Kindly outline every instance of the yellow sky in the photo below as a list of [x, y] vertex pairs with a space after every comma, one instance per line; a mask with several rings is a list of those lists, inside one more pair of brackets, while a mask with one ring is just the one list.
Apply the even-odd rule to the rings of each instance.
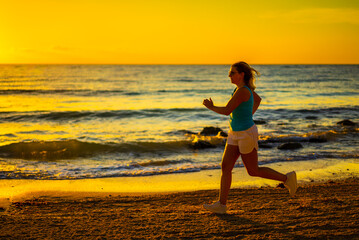
[[118, 64], [229, 64], [239, 60], [244, 60], [253, 64], [323, 64], [332, 63], [336, 64], [359, 63], [359, 1], [331, 0], [269, 0], [244, 1], [216, 0], [170, 0], [133, 0], [129, 1], [117, 0], [0, 0], [1, 5], [0, 14], [0, 63], [65, 63]]

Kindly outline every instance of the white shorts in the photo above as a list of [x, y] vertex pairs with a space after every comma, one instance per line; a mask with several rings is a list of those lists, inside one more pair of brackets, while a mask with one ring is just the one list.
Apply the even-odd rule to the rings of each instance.
[[227, 143], [227, 144], [232, 145], [238, 146], [241, 154], [247, 154], [252, 152], [254, 148], [258, 151], [258, 130], [255, 124], [252, 127], [246, 130], [242, 131], [234, 131], [230, 130], [228, 134]]

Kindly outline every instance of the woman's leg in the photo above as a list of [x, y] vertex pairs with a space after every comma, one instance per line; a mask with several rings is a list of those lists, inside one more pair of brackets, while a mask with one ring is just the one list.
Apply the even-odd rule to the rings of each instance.
[[235, 163], [240, 155], [239, 148], [235, 145], [231, 145], [227, 144], [226, 146], [223, 154], [221, 167], [222, 171], [221, 179], [220, 198], [220, 203], [224, 205], [226, 205], [227, 200], [232, 180], [232, 171], [234, 167]]
[[241, 154], [242, 160], [246, 168], [249, 175], [251, 176], [255, 176], [270, 179], [284, 182], [287, 180], [287, 176], [272, 169], [267, 167], [258, 167], [258, 159], [257, 150], [254, 148], [252, 152], [248, 154]]

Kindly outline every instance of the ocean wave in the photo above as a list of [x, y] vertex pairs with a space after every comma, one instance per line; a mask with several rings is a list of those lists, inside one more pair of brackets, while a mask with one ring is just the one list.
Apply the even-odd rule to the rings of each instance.
[[[65, 111], [47, 112], [43, 111], [25, 112], [0, 112], [0, 122], [11, 122], [15, 121], [19, 122], [24, 121], [36, 121], [40, 120], [51, 121], [77, 120], [84, 121], [96, 119], [112, 118], [116, 119], [135, 118], [142, 118], [161, 117], [169, 119], [174, 118], [178, 119], [179, 114], [192, 119], [216, 119], [221, 117], [215, 114], [214, 114], [203, 107], [197, 107], [193, 108], [180, 108], [158, 109], [121, 110], [95, 111]], [[315, 120], [339, 115], [343, 118], [359, 118], [359, 106], [351, 106], [351, 107], [315, 109], [300, 109], [296, 110], [286, 109], [267, 109], [256, 114], [257, 117], [264, 121], [269, 121], [281, 119], [311, 119]]]
[[354, 119], [359, 118], [359, 106], [355, 105], [353, 106], [349, 106], [326, 108], [300, 109], [290, 109], [284, 108], [268, 109], [256, 112], [256, 116], [264, 120], [271, 121], [283, 120], [287, 119], [296, 120], [300, 120], [304, 119], [315, 120], [320, 123], [321, 119], [333, 119], [333, 117], [336, 117], [344, 119]]
[[151, 142], [141, 141], [117, 143], [109, 142], [101, 143], [80, 141], [76, 139], [72, 139], [56, 141], [41, 141], [17, 142], [2, 146], [0, 146], [0, 156], [4, 157], [24, 159], [53, 160], [79, 158], [100, 155], [124, 153], [143, 154], [156, 154], [160, 155], [167, 154], [183, 153], [185, 151], [191, 151], [200, 149], [215, 148], [219, 146], [224, 146], [225, 138], [219, 134], [215, 136], [202, 136], [198, 133], [180, 130], [175, 134], [181, 134], [184, 140], [175, 140], [163, 142]]
[[21, 94], [30, 95], [57, 94], [66, 95], [70, 95], [89, 96], [99, 95], [118, 94], [130, 95], [133, 93], [129, 92], [126, 92], [122, 90], [102, 90], [80, 89], [3, 89], [1, 90], [0, 91], [0, 95], [23, 95]]
[[[200, 163], [190, 159], [182, 159], [178, 160], [154, 160], [128, 164], [119, 164], [113, 163], [113, 166], [94, 166], [78, 165], [75, 167], [59, 165], [56, 169], [53, 168], [39, 169], [34, 165], [24, 166], [27, 164], [21, 164], [21, 167], [16, 167], [11, 170], [0, 171], [0, 179], [54, 179], [58, 180], [69, 179], [109, 178], [110, 177], [126, 177], [149, 176], [169, 174], [197, 172], [207, 170], [220, 169], [221, 167], [219, 161], [215, 163]], [[282, 163], [302, 161], [312, 161], [326, 159], [339, 159], [344, 160], [357, 159], [359, 154], [345, 154], [327, 153], [323, 152], [323, 153], [296, 155], [279, 158], [275, 158], [261, 159], [259, 163], [260, 166], [272, 163]], [[235, 168], [244, 168], [244, 164], [235, 164]]]
[[179, 160], [169, 160], [151, 161], [143, 162], [132, 164], [132, 166], [150, 167], [158, 167], [170, 165], [179, 164], [189, 163], [193, 163], [193, 161], [189, 159], [183, 159]]
[[41, 159], [52, 160], [82, 157], [101, 152], [111, 151], [112, 147], [109, 145], [93, 143], [81, 142], [77, 140], [67, 140], [65, 141], [43, 141], [23, 142], [19, 142], [6, 145], [0, 147], [0, 155], [4, 157], [26, 159]]
[[[202, 94], [206, 94], [221, 91], [217, 89], [195, 89], [191, 88], [185, 89], [166, 89], [152, 90], [154, 91], [149, 90], [141, 92], [142, 91], [129, 91], [117, 89], [113, 89], [109, 90], [105, 89], [104, 90], [86, 89], [27, 89], [15, 88], [13, 89], [0, 89], [0, 95], [54, 95], [77, 96], [83, 97], [102, 96], [107, 96], [116, 95], [131, 96], [148, 95], [146, 94], [154, 95], [152, 94], [175, 93], [181, 93]], [[21, 85], [17, 85], [16, 87], [21, 87]], [[192, 82], [191, 80], [187, 82]]]
[[[327, 152], [323, 151], [321, 152], [320, 151], [313, 153], [309, 152], [301, 154], [296, 153], [294, 154], [290, 154], [284, 157], [276, 157], [272, 158], [260, 159], [259, 163], [257, 164], [262, 165], [263, 165], [271, 163], [290, 162], [303, 161], [310, 161], [324, 159], [344, 159], [342, 160], [349, 159], [358, 159], [359, 155], [358, 153], [339, 153]], [[239, 166], [243, 166], [245, 165], [241, 165]]]
[[297, 113], [304, 114], [336, 114], [346, 112], [353, 112], [357, 113], [359, 109], [359, 106], [353, 105], [355, 106], [332, 107], [330, 108], [323, 108], [303, 109], [288, 109], [284, 108], [272, 109], [264, 110], [267, 111], [270, 113], [289, 114]]
[[33, 179], [40, 180], [49, 179], [54, 180], [77, 179], [106, 178], [119, 177], [128, 177], [147, 176], [162, 175], [166, 174], [183, 173], [198, 172], [204, 170], [216, 169], [220, 169], [219, 164], [209, 165], [207, 164], [202, 166], [188, 165], [170, 166], [162, 168], [152, 169], [154, 168], [138, 168], [118, 167], [118, 169], [112, 169], [108, 170], [99, 168], [93, 169], [90, 171], [82, 171], [79, 169], [73, 172], [48, 171], [44, 170], [40, 171], [23, 170], [11, 171], [0, 171], [0, 179]]
[[52, 112], [45, 112], [41, 111], [31, 112], [0, 112], [0, 121], [4, 122], [9, 121], [30, 121], [43, 120], [52, 121], [75, 120], [85, 120], [109, 118], [121, 119], [126, 118], [139, 118], [162, 117], [170, 118], [173, 117], [177, 117], [179, 113], [186, 114], [208, 112], [202, 108], [173, 108], [171, 109], [154, 109], [132, 110], [123, 110], [101, 111], [74, 111]]
[[76, 140], [66, 140], [62, 141], [43, 141], [21, 142], [14, 143], [3, 146], [0, 147], [0, 156], [10, 158], [46, 160], [51, 160], [70, 159], [87, 157], [102, 154], [127, 153], [134, 153], [138, 154], [145, 153], [161, 154], [168, 153], [177, 153], [182, 152], [187, 149], [189, 150], [192, 143], [190, 140], [177, 141], [163, 142], [138, 142], [116, 143], [107, 143], [105, 144], [89, 142], [84, 142]]
[[334, 130], [311, 132], [303, 134], [281, 135], [260, 135], [260, 137], [259, 144], [274, 143], [300, 142], [322, 143], [325, 142], [329, 141], [333, 141], [340, 137], [359, 132], [359, 128], [351, 128], [353, 129]]
[[[221, 147], [225, 147], [226, 138], [226, 134], [221, 135], [221, 131], [213, 136], [200, 135], [202, 134], [184, 130], [178, 130], [178, 131], [166, 133], [173, 135], [181, 135], [183, 139], [163, 142], [147, 142], [143, 141], [116, 143], [110, 142], [86, 142], [72, 139], [57, 141], [41, 141], [17, 142], [2, 146], [0, 146], [0, 156], [11, 158], [49, 160], [68, 159], [81, 158], [91, 156], [112, 154], [121, 153], [148, 154], [172, 154], [199, 149], [207, 149]], [[259, 137], [259, 146], [262, 148], [270, 148], [277, 147], [283, 143], [298, 143], [305, 142], [310, 144], [323, 143], [339, 140], [346, 136], [355, 137], [359, 131], [359, 128], [341, 128], [339, 127], [335, 130], [330, 130], [304, 133], [302, 134], [284, 134], [280, 135], [272, 134], [261, 134]], [[26, 133], [46, 134], [46, 132], [31, 131]]]

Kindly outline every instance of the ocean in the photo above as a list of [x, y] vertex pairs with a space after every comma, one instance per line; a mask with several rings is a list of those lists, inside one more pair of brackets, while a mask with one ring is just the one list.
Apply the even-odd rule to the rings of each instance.
[[[203, 99], [211, 97], [216, 105], [225, 105], [235, 87], [228, 77], [229, 65], [0, 65], [0, 179], [79, 179], [119, 177], [133, 177], [196, 172], [219, 169], [226, 139], [225, 135], [206, 136], [200, 132], [206, 127], [220, 128], [224, 133], [228, 132], [228, 117], [211, 112], [202, 105]], [[273, 163], [281, 165], [307, 163], [308, 169], [338, 164], [345, 166], [358, 166], [359, 80], [359, 65], [253, 65], [261, 74], [256, 83], [256, 91], [262, 98], [262, 102], [254, 117], [260, 134], [259, 164], [263, 166]], [[301, 148], [286, 150], [277, 148], [286, 143], [299, 143]], [[359, 171], [344, 167], [343, 176], [355, 175]], [[235, 168], [244, 168], [239, 159]], [[344, 120], [351, 120], [346, 124], [338, 123]]]

